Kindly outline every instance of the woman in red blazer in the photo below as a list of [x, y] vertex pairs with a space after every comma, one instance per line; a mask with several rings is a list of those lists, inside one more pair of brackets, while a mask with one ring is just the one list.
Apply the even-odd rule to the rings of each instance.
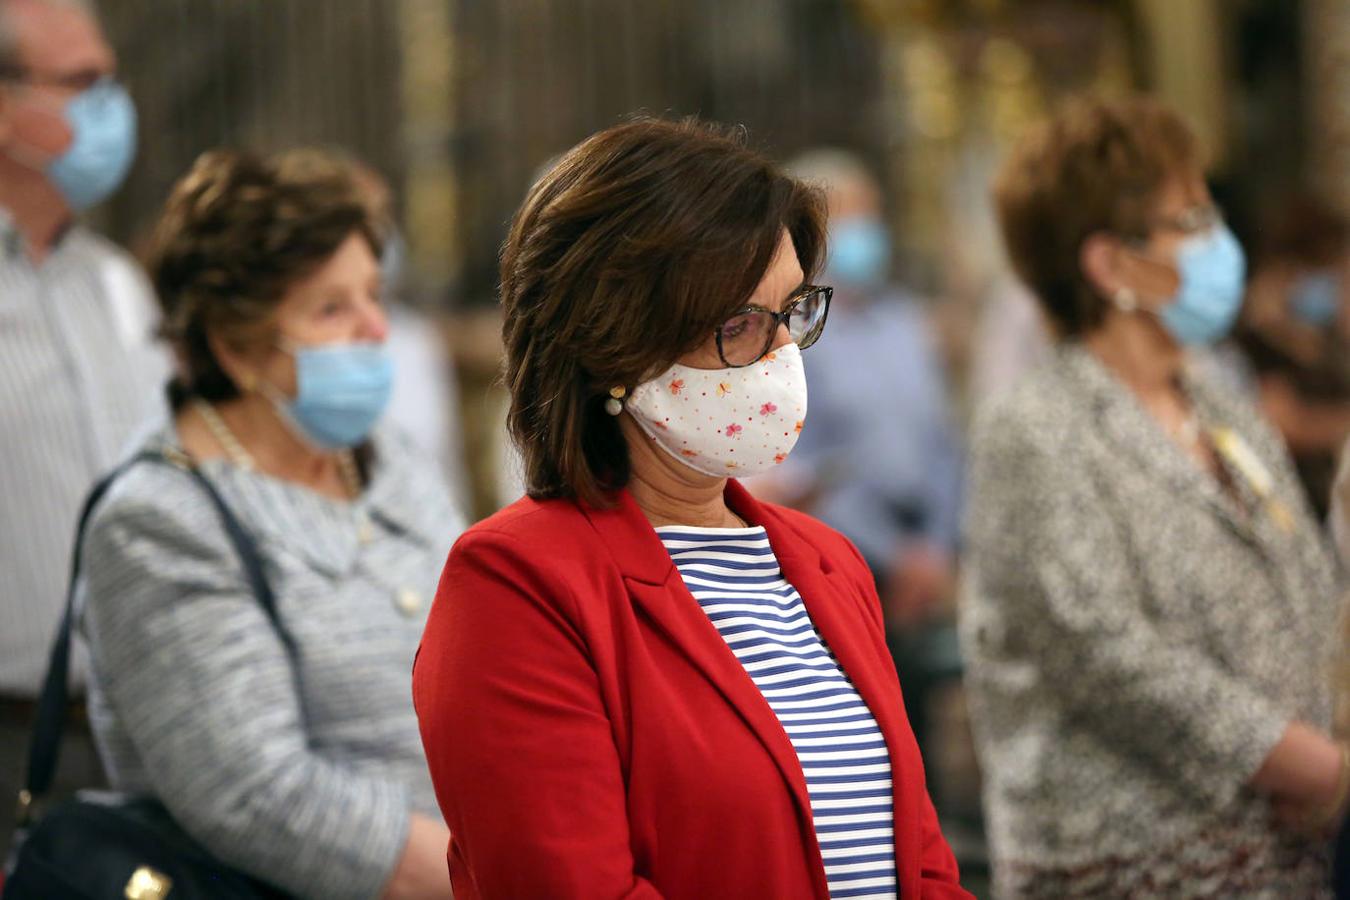
[[706, 898], [967, 897], [926, 792], [920, 756], [909, 728], [870, 573], [847, 539], [805, 515], [756, 501], [728, 475], [760, 472], [785, 458], [806, 413], [799, 351], [821, 336], [831, 291], [807, 283], [823, 252], [823, 216], [818, 196], [733, 140], [705, 126], [638, 120], [602, 132], [570, 151], [530, 192], [503, 250], [502, 279], [511, 428], [523, 455], [530, 496], [467, 531], [450, 555], [414, 670], [414, 696], [432, 776], [452, 836], [448, 861], [457, 898]]

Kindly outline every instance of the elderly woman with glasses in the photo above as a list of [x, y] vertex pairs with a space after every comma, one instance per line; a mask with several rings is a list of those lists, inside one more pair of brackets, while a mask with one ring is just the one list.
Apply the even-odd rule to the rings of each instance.
[[1345, 749], [1329, 738], [1328, 664], [1335, 638], [1339, 595], [1332, 562], [1280, 440], [1245, 401], [1225, 390], [1198, 353], [1229, 330], [1241, 303], [1245, 258], [1209, 197], [1194, 136], [1173, 112], [1151, 101], [1078, 101], [1031, 132], [1015, 147], [996, 185], [996, 201], [1012, 263], [1037, 296], [1059, 342], [1052, 360], [982, 410], [975, 431], [963, 632], [976, 737], [986, 776], [986, 808], [999, 897], [1317, 897], [1326, 890], [1324, 837], [1342, 813], [1350, 780]]
[[448, 559], [414, 672], [414, 698], [435, 786], [450, 829], [449, 867], [457, 898], [966, 897], [925, 790], [920, 758], [908, 726], [871, 576], [855, 549], [839, 534], [802, 514], [756, 501], [734, 480], [779, 465], [794, 445], [807, 408], [801, 353], [822, 335], [831, 291], [809, 283], [823, 252], [821, 199], [740, 144], [705, 126], [640, 120], [602, 131], [570, 151], [535, 185], [515, 219], [501, 258], [511, 428], [525, 461], [530, 496], [466, 532]]

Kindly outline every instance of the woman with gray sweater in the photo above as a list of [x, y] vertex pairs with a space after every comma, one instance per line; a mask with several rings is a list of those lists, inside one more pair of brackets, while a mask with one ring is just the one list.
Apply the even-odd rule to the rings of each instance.
[[183, 828], [221, 861], [294, 895], [330, 899], [448, 897], [447, 831], [437, 810], [410, 699], [411, 667], [440, 565], [463, 523], [430, 464], [375, 424], [388, 397], [392, 366], [384, 348], [377, 230], [345, 169], [309, 153], [264, 159], [215, 152], [202, 157], [174, 189], [154, 237], [151, 270], [181, 370], [171, 389], [175, 418], [143, 448], [195, 466], [212, 483], [258, 549], [291, 649], [262, 607], [206, 493], [175, 466], [138, 462], [124, 472], [94, 513], [86, 536], [82, 626], [91, 651], [91, 718], [110, 779], [117, 790], [159, 799]]
[[1022, 383], [986, 404], [975, 428], [962, 630], [976, 738], [986, 776], [985, 795], [997, 897], [1311, 898], [1325, 896], [1328, 873], [1325, 839], [1344, 812], [1350, 784], [1350, 756], [1330, 735], [1330, 661], [1336, 645], [1340, 593], [1332, 561], [1277, 435], [1203, 364], [1203, 347], [1228, 331], [1242, 302], [1243, 254], [1208, 195], [1196, 140], [1175, 113], [1151, 101], [1082, 101], [1030, 131], [1014, 150], [995, 191], [1013, 266], [1035, 292], [1059, 340], [1053, 356]]

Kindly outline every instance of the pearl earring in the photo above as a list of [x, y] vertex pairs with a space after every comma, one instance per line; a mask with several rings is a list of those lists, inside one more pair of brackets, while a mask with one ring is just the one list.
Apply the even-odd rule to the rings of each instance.
[[1116, 289], [1112, 296], [1112, 303], [1122, 312], [1128, 314], [1135, 313], [1138, 309], [1138, 304], [1137, 297], [1134, 291], [1127, 287], [1122, 286]]
[[609, 397], [605, 402], [604, 407], [606, 412], [612, 416], [617, 416], [622, 412], [623, 406], [622, 401], [626, 394], [626, 389], [622, 386], [613, 386], [609, 392]]

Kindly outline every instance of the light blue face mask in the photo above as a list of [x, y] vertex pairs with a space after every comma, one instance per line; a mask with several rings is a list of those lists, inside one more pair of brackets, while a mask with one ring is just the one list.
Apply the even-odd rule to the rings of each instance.
[[73, 211], [83, 211], [101, 202], [120, 186], [135, 157], [137, 145], [137, 117], [134, 103], [124, 87], [113, 79], [103, 79], [71, 99], [64, 108], [64, 117], [72, 133], [72, 141], [67, 150], [47, 164], [46, 173]]
[[1341, 302], [1341, 279], [1330, 271], [1318, 271], [1303, 274], [1296, 279], [1290, 291], [1290, 309], [1299, 320], [1312, 327], [1319, 328], [1328, 326], [1339, 317]]
[[875, 288], [884, 284], [889, 273], [890, 245], [887, 229], [879, 219], [871, 216], [841, 218], [830, 227], [826, 270], [829, 278], [835, 282], [853, 286]]
[[1180, 285], [1170, 304], [1161, 311], [1161, 321], [1177, 343], [1187, 346], [1200, 346], [1214, 343], [1230, 331], [1241, 309], [1246, 265], [1242, 248], [1226, 225], [1220, 224], [1201, 233], [1188, 237], [1179, 248], [1177, 257]]
[[331, 450], [354, 447], [367, 437], [386, 408], [391, 394], [394, 369], [392, 359], [384, 343], [341, 343], [289, 349], [296, 361], [297, 395], [293, 400], [273, 391], [268, 392], [286, 418], [315, 446]]

